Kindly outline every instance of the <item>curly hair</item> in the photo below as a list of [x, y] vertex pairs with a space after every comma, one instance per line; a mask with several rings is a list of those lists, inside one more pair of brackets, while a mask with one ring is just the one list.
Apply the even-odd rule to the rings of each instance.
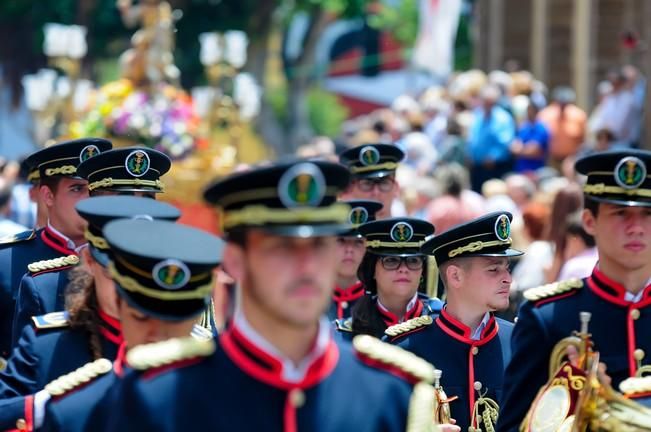
[[99, 330], [100, 326], [99, 309], [93, 276], [81, 266], [77, 266], [69, 272], [69, 283], [66, 288], [66, 309], [69, 314], [69, 321], [71, 329], [78, 329], [84, 331], [88, 334], [89, 342], [89, 348], [94, 359], [98, 359], [102, 357], [102, 351], [100, 334]]

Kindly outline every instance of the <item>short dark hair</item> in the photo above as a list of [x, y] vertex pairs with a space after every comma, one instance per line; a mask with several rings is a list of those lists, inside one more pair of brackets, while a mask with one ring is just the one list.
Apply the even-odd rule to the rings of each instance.
[[591, 248], [595, 246], [595, 240], [593, 236], [586, 232], [586, 230], [584, 229], [581, 217], [581, 212], [577, 212], [568, 216], [566, 226], [566, 231], [568, 235], [572, 235], [580, 238], [587, 248]]
[[598, 217], [600, 203], [598, 201], [591, 199], [588, 195], [584, 194], [584, 207], [585, 209], [590, 211], [594, 217]]
[[59, 185], [64, 177], [60, 176], [51, 176], [47, 177], [42, 177], [39, 182], [39, 187], [42, 186], [46, 186], [51, 190], [53, 194], [56, 194]]

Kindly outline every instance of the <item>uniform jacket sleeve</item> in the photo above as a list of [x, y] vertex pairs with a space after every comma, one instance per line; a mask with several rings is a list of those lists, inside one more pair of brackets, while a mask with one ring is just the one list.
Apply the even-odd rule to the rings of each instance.
[[12, 342], [14, 347], [17, 343], [22, 333], [23, 328], [30, 325], [32, 317], [43, 314], [43, 308], [40, 300], [37, 294], [36, 285], [33, 278], [29, 275], [24, 275], [19, 286], [12, 328]]

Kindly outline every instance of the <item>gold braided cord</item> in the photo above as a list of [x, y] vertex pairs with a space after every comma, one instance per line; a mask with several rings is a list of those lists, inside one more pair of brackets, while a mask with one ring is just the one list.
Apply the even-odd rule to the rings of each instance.
[[584, 193], [594, 195], [599, 195], [607, 193], [614, 194], [623, 194], [631, 196], [651, 197], [651, 189], [627, 189], [617, 186], [609, 186], [602, 183], [596, 184], [586, 184], [584, 187]]
[[164, 191], [164, 183], [159, 180], [146, 180], [137, 178], [131, 179], [122, 179], [104, 178], [104, 179], [93, 182], [89, 185], [89, 192], [99, 188], [105, 188], [115, 186], [145, 186], [157, 188]]
[[[613, 171], [592, 171], [594, 172], [589, 172], [585, 175], [588, 176], [602, 175], [607, 176], [612, 176], [616, 173]], [[647, 175], [646, 177], [651, 179], [651, 175]]]
[[40, 178], [40, 171], [37, 169], [30, 172], [27, 177], [27, 180], [31, 182], [32, 181], [39, 180]]
[[497, 246], [507, 245], [511, 245], [512, 241], [509, 239], [504, 241], [500, 240], [490, 241], [488, 242], [478, 241], [470, 243], [464, 246], [459, 247], [448, 252], [448, 257], [452, 258], [465, 252], [476, 252], [486, 248]]
[[430, 385], [424, 382], [419, 382], [414, 386], [409, 404], [406, 431], [409, 432], [431, 432], [439, 430], [433, 415], [436, 411], [437, 405], [434, 388]]
[[426, 241], [410, 242], [385, 242], [378, 240], [366, 240], [366, 247], [371, 248], [378, 248], [382, 247], [395, 248], [400, 248], [419, 247], [423, 245]]
[[111, 260], [108, 265], [108, 269], [111, 276], [123, 289], [141, 294], [151, 298], [167, 301], [177, 301], [199, 299], [203, 299], [211, 294], [213, 287], [213, 277], [210, 278], [208, 283], [200, 286], [191, 291], [163, 291], [159, 289], [154, 289], [143, 286], [133, 278], [120, 274], [115, 267], [114, 263]]
[[85, 231], [85, 238], [95, 247], [99, 249], [109, 250], [109, 245], [107, 241], [102, 237], [98, 236], [96, 236], [87, 229]]
[[40, 271], [53, 269], [71, 265], [75, 265], [79, 263], [79, 257], [73, 254], [71, 255], [65, 256], [53, 259], [47, 260], [38, 261], [30, 264], [27, 267], [30, 272], [35, 273]]
[[44, 171], [46, 176], [62, 175], [68, 175], [75, 174], [77, 169], [76, 166], [72, 165], [64, 165], [64, 166], [53, 168], [48, 168]]
[[[154, 279], [152, 273], [141, 269], [133, 265], [121, 257], [116, 255], [114, 260], [119, 261], [119, 263], [133, 273], [145, 278], [153, 280]], [[188, 282], [193, 282], [204, 279], [210, 276], [211, 272], [206, 272], [194, 275], [189, 278]]]
[[[267, 188], [259, 188], [250, 190], [240, 191], [226, 195], [220, 198], [217, 204], [218, 207], [225, 208], [233, 204], [237, 203], [263, 199], [277, 199], [279, 194], [277, 187], [269, 187]], [[339, 188], [332, 186], [330, 186], [325, 188], [324, 196], [336, 196], [339, 192]]]
[[327, 207], [311, 207], [288, 209], [273, 209], [260, 205], [255, 205], [247, 206], [239, 210], [226, 211], [223, 215], [223, 228], [229, 228], [240, 225], [261, 225], [277, 223], [344, 223], [347, 221], [350, 210], [350, 206], [346, 204], [337, 203]]
[[394, 162], [386, 162], [381, 164], [364, 166], [361, 167], [353, 166], [350, 167], [350, 172], [354, 174], [365, 172], [380, 170], [397, 170], [398, 164]]
[[[110, 166], [101, 168], [94, 171], [88, 174], [88, 178], [89, 177], [93, 176], [103, 171], [117, 169], [121, 169], [125, 170], [126, 169], [124, 165], [113, 165], [115, 166]], [[154, 171], [160, 175], [160, 171], [154, 168], [150, 167], [147, 171]]]

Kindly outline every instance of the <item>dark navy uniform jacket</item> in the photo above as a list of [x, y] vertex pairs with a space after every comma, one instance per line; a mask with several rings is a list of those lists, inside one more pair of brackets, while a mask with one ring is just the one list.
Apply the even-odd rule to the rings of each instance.
[[[6, 370], [0, 373], [0, 430], [13, 429], [18, 419], [25, 418], [25, 408], [29, 406], [31, 396], [45, 387], [49, 382], [93, 360], [88, 334], [82, 329], [71, 329], [64, 323], [47, 329], [47, 322], [54, 322], [56, 318], [51, 318], [39, 317], [41, 329], [37, 325], [25, 327], [19, 341], [9, 359]], [[110, 360], [115, 359], [122, 337], [118, 321], [102, 313], [100, 317], [100, 336], [102, 355]], [[56, 317], [60, 323], [60, 317]]]
[[32, 316], [38, 316], [57, 311], [63, 310], [65, 306], [65, 300], [64, 295], [66, 287], [69, 281], [68, 276], [68, 272], [74, 266], [68, 265], [59, 268], [32, 274], [26, 274], [21, 281], [17, 296], [13, 327], [13, 344], [17, 343], [24, 327], [30, 325]]
[[[234, 326], [221, 334], [215, 352], [207, 357], [192, 358], [140, 372], [129, 373], [112, 391], [112, 411], [108, 431], [169, 431], [192, 430], [232, 431], [301, 432], [379, 432], [406, 431], [406, 421], [413, 385], [406, 380], [380, 369], [379, 365], [370, 366], [364, 363], [370, 359], [352, 348], [356, 344], [336, 343], [331, 337], [324, 353], [310, 362], [300, 382], [290, 382], [282, 376], [283, 367], [281, 361], [256, 345]], [[136, 364], [129, 358], [132, 368]]]
[[[406, 321], [415, 317], [428, 315], [435, 316], [440, 312], [443, 304], [438, 298], [430, 298], [426, 295], [422, 293], [418, 293], [418, 300], [410, 310], [406, 312], [403, 321]], [[334, 323], [337, 338], [350, 341], [354, 336], [352, 328], [352, 317], [345, 319], [335, 320]], [[400, 322], [400, 318], [396, 316], [392, 313], [378, 306], [376, 309], [378, 314], [381, 318], [385, 325], [383, 331], [387, 328]], [[372, 336], [374, 336], [380, 339], [385, 335], [382, 332]]]
[[41, 260], [53, 259], [65, 255], [75, 254], [76, 252], [68, 248], [66, 240], [47, 227], [36, 231], [32, 231], [16, 236], [22, 240], [7, 244], [0, 249], [0, 357], [7, 357], [11, 351], [12, 341], [12, 328], [16, 297], [21, 279], [26, 272], [28, 264]]
[[478, 381], [482, 384], [482, 393], [499, 404], [502, 398], [503, 384], [503, 372], [511, 356], [510, 345], [513, 324], [491, 315], [478, 340], [471, 339], [471, 329], [451, 316], [446, 310], [442, 309], [439, 315], [434, 320], [426, 321], [420, 326], [393, 337], [387, 337], [386, 340], [418, 355], [442, 371], [441, 385], [449, 398], [457, 396], [457, 400], [450, 402], [451, 415], [456, 420], [462, 431], [466, 431], [471, 424], [472, 411], [478, 396], [473, 384]]
[[328, 318], [332, 321], [339, 319], [345, 320], [351, 316], [352, 309], [358, 299], [365, 295], [365, 290], [363, 285], [360, 281], [346, 288], [335, 287], [332, 298], [332, 302], [328, 311]]
[[635, 375], [638, 366], [633, 353], [640, 348], [647, 354], [642, 363], [651, 364], [651, 285], [646, 287], [639, 302], [625, 301], [626, 292], [623, 286], [611, 280], [595, 268], [591, 276], [581, 281], [562, 282], [539, 288], [533, 288], [525, 293], [526, 301], [521, 305], [512, 340], [513, 357], [506, 371], [505, 386], [505, 398], [498, 430], [503, 431], [516, 431], [539, 390], [548, 380], [549, 357], [555, 344], [580, 329], [579, 313], [584, 311], [592, 313], [589, 329], [594, 343], [594, 349], [600, 352], [600, 360], [606, 364], [608, 374], [612, 379], [613, 388], [617, 389], [622, 380]]

